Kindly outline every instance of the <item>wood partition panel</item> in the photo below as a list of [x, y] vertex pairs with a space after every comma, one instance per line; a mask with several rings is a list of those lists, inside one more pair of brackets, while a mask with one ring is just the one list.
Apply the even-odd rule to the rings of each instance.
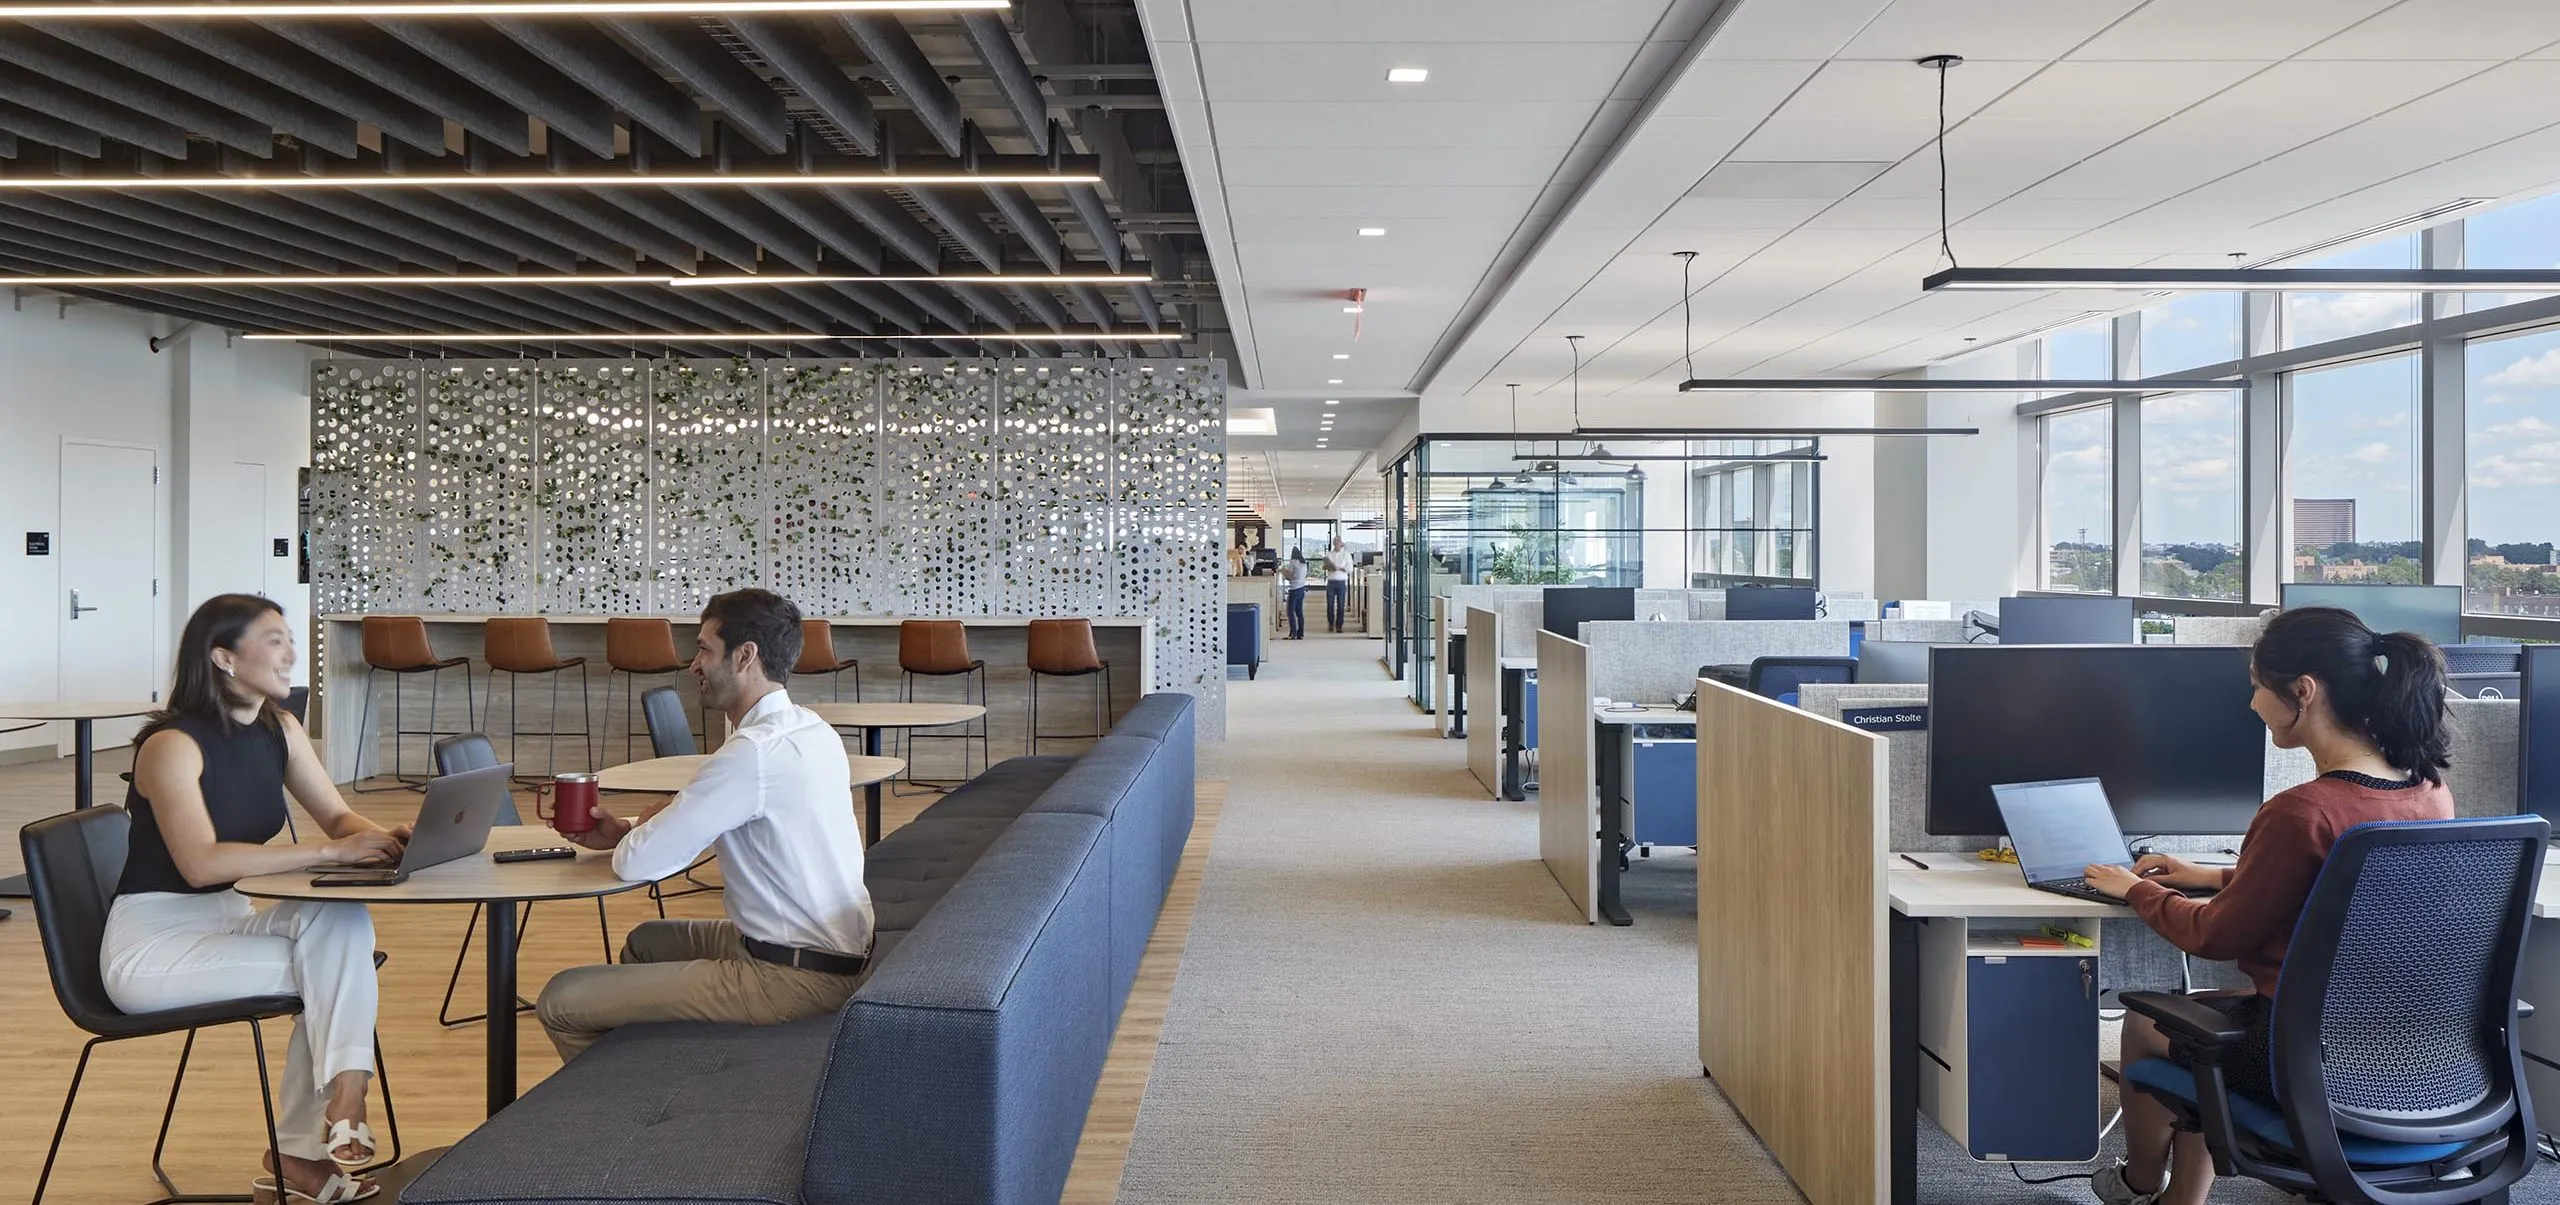
[[1699, 927], [1699, 1053], [1702, 1065], [1813, 1205], [1872, 1205], [1887, 1193], [1888, 986], [1885, 856], [1889, 764], [1883, 739], [1712, 681], [1698, 681]]
[[1542, 630], [1536, 635], [1539, 684], [1539, 855], [1587, 923], [1596, 923], [1598, 802], [1594, 768], [1595, 717], [1592, 706], [1590, 648], [1582, 643]]
[[1502, 625], [1500, 616], [1494, 611], [1471, 607], [1466, 609], [1467, 709], [1467, 763], [1471, 771], [1494, 798], [1500, 798], [1500, 775], [1502, 719], [1499, 656]]

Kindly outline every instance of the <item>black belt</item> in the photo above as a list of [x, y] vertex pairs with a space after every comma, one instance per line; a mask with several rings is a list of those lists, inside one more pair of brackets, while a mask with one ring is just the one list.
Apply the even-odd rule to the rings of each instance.
[[860, 974], [868, 964], [868, 955], [858, 956], [771, 943], [740, 935], [744, 948], [754, 958], [771, 963], [830, 974], [850, 976]]

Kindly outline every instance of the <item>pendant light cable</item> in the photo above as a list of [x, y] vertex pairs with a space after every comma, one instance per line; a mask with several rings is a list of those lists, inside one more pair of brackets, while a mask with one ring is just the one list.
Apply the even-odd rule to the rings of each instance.
[[1582, 427], [1579, 409], [1579, 342], [1585, 337], [1581, 335], [1567, 335], [1567, 339], [1573, 355], [1572, 384], [1572, 413], [1575, 432], [1579, 432]]
[[1938, 165], [1941, 226], [1941, 252], [1950, 267], [1961, 266], [1952, 249], [1948, 183], [1949, 175], [1945, 143], [1947, 128], [1947, 77], [1949, 72], [1964, 61], [1960, 55], [1940, 54], [1916, 60], [1920, 66], [1934, 70], [1938, 77], [1937, 115], [1938, 119], [1935, 150]]
[[1696, 380], [1693, 358], [1693, 347], [1691, 301], [1691, 268], [1698, 253], [1693, 250], [1673, 253], [1682, 260], [1682, 293], [1684, 380]]

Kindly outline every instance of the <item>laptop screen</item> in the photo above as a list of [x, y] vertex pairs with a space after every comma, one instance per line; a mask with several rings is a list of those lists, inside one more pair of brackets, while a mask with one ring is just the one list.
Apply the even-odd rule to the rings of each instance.
[[2027, 880], [2031, 883], [2080, 877], [2090, 864], [2129, 865], [2128, 848], [2100, 782], [2091, 778], [2030, 783], [1996, 785], [1992, 788]]

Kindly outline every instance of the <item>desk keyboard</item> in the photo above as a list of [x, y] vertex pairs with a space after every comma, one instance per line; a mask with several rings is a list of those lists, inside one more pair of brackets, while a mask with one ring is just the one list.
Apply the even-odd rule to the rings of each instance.
[[2092, 902], [2114, 905], [2121, 905], [2123, 901], [2087, 885], [2084, 879], [2075, 878], [2063, 880], [2052, 880], [2029, 884], [2032, 888]]

